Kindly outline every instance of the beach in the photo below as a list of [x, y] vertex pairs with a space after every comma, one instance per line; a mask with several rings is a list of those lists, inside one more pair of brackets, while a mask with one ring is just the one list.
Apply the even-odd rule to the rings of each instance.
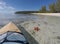
[[31, 14], [38, 15], [43, 15], [54, 16], [58, 16], [59, 18], [60, 14], [60, 13], [33, 13]]

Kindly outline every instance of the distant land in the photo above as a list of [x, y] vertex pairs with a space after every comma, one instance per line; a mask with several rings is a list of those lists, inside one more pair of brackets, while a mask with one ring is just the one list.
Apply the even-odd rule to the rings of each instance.
[[39, 13], [39, 11], [18, 11], [14, 13], [17, 14], [26, 14], [35, 13]]

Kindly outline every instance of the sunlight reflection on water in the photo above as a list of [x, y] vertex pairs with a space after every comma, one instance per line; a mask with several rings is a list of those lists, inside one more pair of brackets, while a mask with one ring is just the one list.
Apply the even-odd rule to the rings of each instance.
[[31, 15], [21, 14], [17, 14], [11, 15], [13, 14], [8, 14], [4, 15], [6, 14], [1, 14], [0, 17], [0, 25], [3, 25], [11, 21], [16, 22], [20, 22], [30, 20], [37, 20], [38, 18], [38, 16], [36, 15]]

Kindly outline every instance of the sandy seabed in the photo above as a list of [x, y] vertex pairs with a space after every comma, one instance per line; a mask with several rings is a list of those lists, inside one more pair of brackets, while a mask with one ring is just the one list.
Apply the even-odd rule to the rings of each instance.
[[[51, 16], [53, 15], [47, 15], [47, 12], [46, 15], [40, 15], [39, 19], [41, 20], [32, 21], [34, 20], [29, 21], [25, 21], [25, 22], [19, 25], [23, 26], [26, 30], [27, 32], [31, 34], [34, 39], [39, 43], [37, 44], [60, 44], [60, 16], [59, 18], [60, 15], [56, 16], [57, 15], [55, 13], [52, 14], [55, 14], [55, 15]], [[34, 32], [34, 27], [36, 27], [36, 26], [40, 28], [40, 30], [36, 32], [35, 30]], [[30, 44], [35, 44], [35, 42], [30, 42], [32, 43]], [[49, 13], [51, 14], [53, 13]], [[57, 14], [59, 14], [58, 12]], [[31, 41], [31, 37], [30, 40]], [[35, 14], [35, 13], [34, 12], [34, 14]], [[42, 13], [41, 12], [41, 14], [42, 14]], [[39, 15], [39, 14], [38, 13], [38, 15]]]

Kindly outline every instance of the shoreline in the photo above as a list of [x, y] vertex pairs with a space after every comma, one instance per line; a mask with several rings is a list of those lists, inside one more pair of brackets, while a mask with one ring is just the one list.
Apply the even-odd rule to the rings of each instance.
[[37, 15], [44, 15], [47, 16], [45, 15], [50, 16], [56, 16], [60, 17], [60, 13], [32, 13], [30, 14]]

